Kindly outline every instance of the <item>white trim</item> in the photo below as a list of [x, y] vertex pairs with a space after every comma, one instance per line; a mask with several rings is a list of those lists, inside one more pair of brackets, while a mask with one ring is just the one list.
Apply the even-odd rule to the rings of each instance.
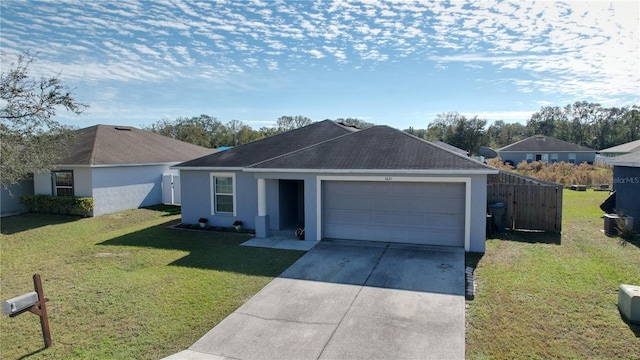
[[243, 172], [272, 173], [301, 173], [324, 174], [387, 174], [393, 177], [395, 174], [408, 175], [479, 175], [498, 174], [500, 170], [496, 169], [476, 170], [443, 170], [439, 169], [427, 170], [399, 169], [267, 169], [245, 168]]
[[100, 168], [123, 167], [131, 167], [150, 166], [167, 165], [172, 168], [174, 167], [170, 164], [177, 164], [180, 162], [165, 162], [161, 163], [135, 163], [113, 164], [103, 164], [99, 165], [93, 164], [58, 164], [54, 167], [67, 167], [88, 168]]
[[[215, 216], [218, 215], [232, 215], [235, 217], [237, 213], [237, 207], [236, 200], [237, 196], [236, 185], [236, 173], [214, 172], [210, 172], [210, 199], [211, 215]], [[233, 205], [233, 213], [221, 212], [216, 212], [215, 201], [215, 197], [216, 193], [215, 188], [215, 177], [232, 177]]]
[[418, 182], [449, 183], [454, 182], [461, 183], [465, 183], [465, 218], [464, 245], [465, 251], [469, 251], [470, 247], [471, 219], [471, 177], [413, 177], [391, 176], [318, 176], [316, 186], [316, 221], [317, 231], [316, 235], [318, 240], [322, 240], [322, 181], [361, 181], [384, 182]]
[[193, 166], [189, 167], [177, 166], [172, 166], [171, 169], [186, 170], [195, 171], [199, 170], [200, 171], [242, 171], [245, 169], [242, 167], [203, 167]]

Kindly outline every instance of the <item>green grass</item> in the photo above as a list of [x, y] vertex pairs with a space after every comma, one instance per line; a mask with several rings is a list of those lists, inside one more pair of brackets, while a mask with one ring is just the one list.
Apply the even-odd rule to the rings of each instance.
[[475, 299], [467, 302], [466, 357], [470, 359], [515, 359], [525, 358], [640, 359], [640, 326], [628, 324], [621, 317], [617, 308], [618, 290], [620, 283], [640, 285], [640, 243], [638, 239], [623, 246], [618, 239], [605, 236], [601, 231], [603, 227], [602, 213], [598, 206], [608, 196], [606, 192], [578, 192], [565, 190], [563, 201], [563, 235], [520, 233], [510, 233], [502, 238], [488, 239], [486, 253], [479, 259], [475, 274], [477, 286]]
[[251, 237], [242, 234], [167, 230], [166, 226], [178, 222], [179, 216], [171, 206], [151, 209], [141, 209], [86, 219], [64, 216], [28, 214], [2, 219], [0, 240], [1, 298], [5, 299], [33, 291], [32, 274], [41, 273], [45, 294], [51, 300], [47, 303], [53, 342], [52, 348], [44, 349], [38, 317], [28, 312], [12, 319], [5, 315], [0, 316], [0, 354], [3, 359], [29, 358], [34, 359], [157, 359], [185, 349], [248, 299], [301, 256], [302, 252], [244, 247], [237, 246]]

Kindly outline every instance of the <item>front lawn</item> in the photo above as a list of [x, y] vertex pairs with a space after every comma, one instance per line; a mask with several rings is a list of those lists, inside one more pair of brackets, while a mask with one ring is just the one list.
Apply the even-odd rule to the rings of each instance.
[[497, 238], [488, 240], [485, 255], [480, 259], [474, 275], [478, 286], [475, 299], [467, 302], [466, 357], [470, 359], [512, 359], [529, 358], [640, 359], [640, 327], [623, 322], [617, 307], [618, 288], [620, 284], [640, 285], [640, 242], [636, 240], [623, 246], [618, 239], [605, 236], [601, 231], [603, 227], [602, 213], [598, 206], [608, 196], [607, 192], [578, 192], [565, 190], [563, 201], [563, 233], [560, 237], [549, 234], [511, 233], [501, 239]]
[[0, 354], [3, 359], [29, 358], [123, 359], [157, 359], [185, 349], [299, 258], [303, 252], [242, 247], [238, 245], [252, 236], [241, 234], [166, 230], [168, 225], [177, 223], [179, 216], [171, 206], [151, 209], [140, 209], [92, 218], [81, 219], [67, 216], [28, 214], [2, 219], [0, 243], [1, 300], [33, 291], [32, 274], [41, 273], [45, 293], [50, 300], [47, 304], [53, 342], [53, 347], [44, 350], [38, 317], [28, 312], [12, 319], [5, 315], [0, 316]]

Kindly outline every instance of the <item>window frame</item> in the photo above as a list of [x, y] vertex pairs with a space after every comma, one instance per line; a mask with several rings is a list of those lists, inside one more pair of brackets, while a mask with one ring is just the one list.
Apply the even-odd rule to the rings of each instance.
[[527, 153], [529, 154], [526, 154], [525, 158], [527, 163], [531, 163], [533, 162], [534, 156], [532, 153]]
[[559, 155], [556, 153], [552, 153], [550, 159], [552, 164], [553, 163], [557, 163], [559, 160]]
[[574, 164], [575, 164], [577, 159], [576, 154], [577, 153], [569, 153], [568, 156], [568, 162]]
[[[75, 185], [74, 170], [56, 170], [52, 172], [52, 196], [75, 196]], [[71, 186], [61, 185], [57, 185], [57, 174], [61, 174], [63, 173], [70, 174], [71, 182]], [[71, 189], [71, 195], [62, 195], [58, 194], [58, 189]]]
[[[219, 215], [236, 216], [237, 212], [236, 199], [237, 195], [236, 186], [236, 173], [218, 172], [211, 172], [210, 175], [210, 190], [211, 197], [210, 201], [211, 211], [211, 215]], [[233, 212], [217, 211], [217, 195], [228, 196], [232, 196], [232, 200]], [[216, 178], [231, 178], [232, 186], [232, 193], [216, 193]]]

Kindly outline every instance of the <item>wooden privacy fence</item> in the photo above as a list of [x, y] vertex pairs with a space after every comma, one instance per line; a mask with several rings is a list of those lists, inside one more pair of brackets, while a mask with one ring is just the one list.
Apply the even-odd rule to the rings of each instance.
[[539, 230], [560, 233], [562, 222], [562, 185], [503, 171], [498, 174], [488, 176], [487, 187], [487, 196], [489, 204], [501, 202], [505, 205], [505, 213], [506, 228], [522, 230]]

